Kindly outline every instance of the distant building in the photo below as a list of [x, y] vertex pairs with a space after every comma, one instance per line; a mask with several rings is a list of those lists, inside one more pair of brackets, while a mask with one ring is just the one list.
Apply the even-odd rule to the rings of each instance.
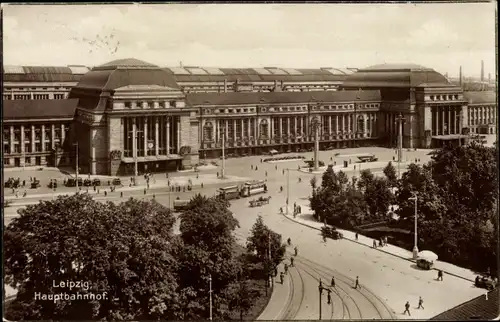
[[464, 93], [460, 87], [453, 85], [442, 75], [431, 69], [416, 65], [380, 65], [362, 69], [287, 69], [281, 68], [237, 69], [186, 67], [163, 68], [135, 59], [125, 59], [111, 62], [91, 69], [84, 67], [4, 67], [4, 114], [3, 137], [5, 166], [44, 165], [55, 166], [73, 164], [78, 141], [79, 163], [83, 173], [116, 175], [133, 173], [136, 161], [140, 173], [175, 170], [194, 166], [201, 158], [218, 157], [221, 153], [223, 135], [227, 154], [242, 155], [267, 153], [271, 148], [282, 152], [312, 149], [314, 143], [313, 126], [319, 124], [320, 149], [376, 145], [395, 146], [397, 138], [397, 118], [401, 114], [405, 121], [403, 126], [404, 148], [440, 146], [443, 142], [465, 143], [469, 132], [496, 132], [496, 96], [487, 93]]

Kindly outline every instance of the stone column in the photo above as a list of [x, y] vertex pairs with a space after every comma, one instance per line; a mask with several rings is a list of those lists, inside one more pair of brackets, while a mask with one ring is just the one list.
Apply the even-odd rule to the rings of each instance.
[[181, 147], [181, 134], [180, 117], [178, 116], [176, 117], [177, 121], [177, 144], [176, 153], [179, 154]]
[[52, 124], [51, 127], [51, 148], [54, 149], [55, 147], [55, 124]]
[[241, 131], [240, 135], [242, 139], [245, 137], [244, 132], [244, 121], [245, 120], [241, 119]]
[[166, 118], [166, 155], [168, 156], [170, 153], [170, 130], [171, 132], [170, 125], [170, 120], [171, 118], [172, 117], [168, 116]]
[[41, 126], [41, 151], [45, 152], [45, 126], [43, 123]]
[[236, 142], [236, 119], [233, 119], [233, 144], [237, 143]]
[[[217, 124], [217, 120], [214, 120], [212, 128], [212, 140], [215, 142], [217, 142], [217, 128], [218, 130]], [[202, 134], [203, 136], [203, 133]]]
[[149, 147], [148, 146], [148, 116], [144, 117], [144, 132], [143, 130], [144, 138], [144, 156], [148, 156]]
[[[25, 147], [24, 140], [25, 142], [24, 131], [24, 125], [21, 125], [20, 128], [20, 150], [22, 154], [23, 157], [25, 156]], [[21, 165], [24, 165], [25, 161], [25, 159], [26, 158], [21, 158]]]
[[279, 122], [279, 137], [281, 140], [281, 138], [283, 134], [282, 118], [280, 117], [278, 118]]
[[291, 117], [287, 117], [286, 120], [287, 118], [287, 134], [289, 137], [291, 132], [290, 131], [291, 123], [290, 125], [291, 121]]
[[448, 134], [451, 134], [451, 108], [449, 105], [447, 108], [448, 124]]
[[34, 152], [35, 152], [35, 126], [33, 125], [31, 125], [31, 151]]
[[328, 117], [328, 123], [329, 121], [328, 126], [328, 136], [331, 136], [332, 134], [332, 117], [330, 114]]
[[272, 137], [271, 136], [273, 132], [272, 131], [272, 127], [273, 121], [272, 123], [272, 118], [267, 119], [269, 120], [268, 127], [268, 139], [271, 140], [272, 140]]
[[65, 139], [65, 124], [61, 124], [61, 140], [60, 138], [61, 145], [64, 143]]
[[409, 119], [410, 121], [408, 125], [409, 125], [409, 148], [412, 149], [413, 149], [413, 115], [410, 115]]
[[159, 121], [157, 116], [155, 116], [155, 155], [158, 156], [159, 154]]
[[335, 128], [336, 134], [335, 132], [336, 136], [340, 131], [339, 130], [339, 115], [335, 115]]
[[[247, 118], [247, 125], [248, 123], [247, 132], [247, 136], [250, 143], [251, 131], [252, 124], [252, 120], [251, 118]], [[244, 128], [241, 129], [244, 130]]]

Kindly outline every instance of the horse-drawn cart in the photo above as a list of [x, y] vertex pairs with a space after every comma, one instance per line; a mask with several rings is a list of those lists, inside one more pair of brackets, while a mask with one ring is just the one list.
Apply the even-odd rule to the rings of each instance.
[[269, 197], [260, 197], [257, 199], [256, 199], [249, 201], [250, 207], [257, 207], [261, 206], [265, 204], [269, 204], [269, 200], [271, 199], [271, 196], [267, 196]]

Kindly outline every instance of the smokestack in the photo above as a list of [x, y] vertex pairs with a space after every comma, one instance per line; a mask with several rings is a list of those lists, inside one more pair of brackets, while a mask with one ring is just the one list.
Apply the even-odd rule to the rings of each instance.
[[462, 86], [463, 80], [462, 70], [462, 66], [460, 66], [459, 73], [459, 82], [460, 86]]
[[485, 81], [484, 80], [484, 62], [485, 61], [481, 60], [481, 82]]

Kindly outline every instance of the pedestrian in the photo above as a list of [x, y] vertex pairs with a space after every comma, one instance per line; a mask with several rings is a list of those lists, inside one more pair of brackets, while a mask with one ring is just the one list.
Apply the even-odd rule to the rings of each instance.
[[280, 274], [280, 279], [282, 285], [284, 281], [284, 274], [282, 271]]
[[274, 269], [274, 277], [277, 277], [278, 273], [278, 270], [276, 266]]
[[294, 248], [295, 257], [296, 256], [298, 255], [298, 249], [296, 245]]
[[155, 194], [153, 194], [153, 199], [155, 199]]
[[251, 165], [251, 170], [253, 170], [253, 165]]
[[416, 309], [420, 309], [420, 308], [424, 309], [423, 304], [423, 300], [421, 296], [419, 297], [418, 308]]
[[32, 177], [30, 175], [30, 182], [32, 182]]
[[288, 272], [288, 265], [286, 263], [284, 264], [285, 274], [289, 273]]
[[280, 213], [283, 214], [283, 209], [284, 208], [280, 207]]
[[219, 178], [219, 172], [217, 172], [217, 178]]
[[359, 284], [359, 278], [357, 275], [355, 283], [355, 289], [359, 288], [357, 287], [361, 288]]
[[107, 197], [107, 191], [105, 189], [104, 193], [104, 196]]
[[438, 271], [438, 276], [437, 280], [439, 281], [443, 281], [443, 271], [441, 270]]
[[299, 206], [299, 214], [301, 214], [301, 206]]
[[410, 306], [409, 302], [407, 301], [405, 305], [405, 310], [403, 314], [409, 313], [408, 314], [410, 317], [411, 315], [409, 310]]
[[120, 192], [120, 197], [123, 198], [123, 192], [124, 191]]
[[331, 287], [335, 287], [335, 279], [332, 275], [331, 283]]
[[258, 167], [255, 167], [255, 171], [258, 171]]
[[146, 190], [145, 188], [143, 192], [144, 194], [145, 196], [146, 194]]
[[24, 179], [22, 183], [23, 187], [25, 187], [26, 183], [26, 181]]
[[386, 236], [384, 236], [384, 244], [387, 245], [388, 241], [388, 237]]
[[290, 260], [290, 266], [293, 267], [294, 265], [294, 257], [291, 257]]
[[262, 157], [260, 160], [260, 163], [263, 163]]
[[96, 189], [97, 191], [95, 184], [93, 187], [94, 192], [96, 192]]
[[373, 243], [373, 248], [376, 249], [377, 247], [376, 241], [374, 238]]
[[275, 165], [275, 170], [277, 170], [277, 165]]
[[149, 191], [150, 188], [149, 181], [147, 184], [147, 188]]
[[203, 182], [202, 181], [201, 186], [202, 190], [204, 186]]
[[331, 302], [331, 292], [332, 291], [328, 290], [327, 297], [327, 304], [330, 304]]
[[265, 176], [267, 177], [268, 176], [268, 172], [266, 170], [265, 172]]
[[358, 234], [356, 231], [355, 236], [356, 241], [358, 241]]
[[284, 168], [282, 171], [282, 175], [286, 174], [285, 173]]

